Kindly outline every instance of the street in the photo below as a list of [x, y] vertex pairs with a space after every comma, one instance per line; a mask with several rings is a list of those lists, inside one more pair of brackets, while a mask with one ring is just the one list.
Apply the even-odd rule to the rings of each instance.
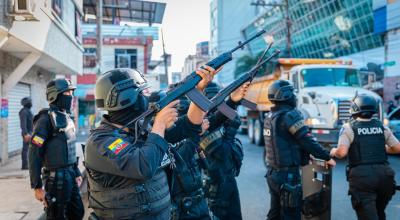
[[[238, 183], [241, 201], [243, 219], [250, 220], [254, 220], [265, 219], [267, 213], [269, 209], [269, 197], [268, 188], [264, 176], [266, 171], [262, 159], [263, 148], [250, 143], [249, 142], [246, 136], [238, 135], [243, 145], [245, 153], [242, 169], [238, 178]], [[346, 161], [342, 160], [337, 162], [337, 165], [333, 173], [332, 212], [332, 220], [346, 219], [347, 220], [356, 220], [356, 215], [351, 205], [350, 198], [347, 194], [348, 190], [348, 184], [345, 178], [345, 169]], [[386, 209], [387, 220], [391, 220], [398, 219], [400, 215], [400, 195], [398, 192], [393, 198]], [[392, 168], [396, 171], [396, 179], [399, 184], [400, 180], [400, 156], [390, 156], [389, 160]]]

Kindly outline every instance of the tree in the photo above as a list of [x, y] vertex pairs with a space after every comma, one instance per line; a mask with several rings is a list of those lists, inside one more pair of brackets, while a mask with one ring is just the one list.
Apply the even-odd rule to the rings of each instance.
[[250, 70], [257, 62], [257, 58], [253, 57], [249, 55], [245, 55], [241, 57], [236, 61], [236, 65], [235, 69], [234, 74], [235, 79], [242, 74]]

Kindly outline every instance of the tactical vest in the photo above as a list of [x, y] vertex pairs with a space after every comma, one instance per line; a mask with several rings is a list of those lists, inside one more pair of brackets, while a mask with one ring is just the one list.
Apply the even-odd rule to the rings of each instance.
[[[199, 145], [205, 151], [207, 156], [207, 160], [212, 160], [216, 158], [221, 157], [221, 155], [216, 155], [223, 153], [228, 155], [229, 160], [220, 161], [218, 169], [224, 174], [230, 176], [238, 176], [243, 157], [243, 151], [240, 144], [234, 139], [224, 139], [225, 132], [224, 128], [220, 128], [213, 131], [202, 138]], [[225, 149], [221, 150], [220, 148], [229, 145], [229, 149]]]
[[348, 159], [349, 161], [349, 166], [352, 167], [363, 164], [372, 164], [387, 163], [387, 157], [385, 147], [385, 143], [384, 128], [381, 122], [375, 119], [370, 120], [372, 121], [363, 121], [351, 120], [350, 122], [354, 135], [354, 139], [350, 146]]
[[300, 166], [301, 162], [301, 152], [297, 142], [284, 125], [283, 127], [283, 117], [289, 110], [280, 110], [275, 112], [270, 112], [265, 119], [264, 128], [265, 149], [266, 153], [265, 156], [265, 160], [269, 166], [275, 169]]
[[200, 189], [202, 189], [202, 180], [201, 171], [198, 162], [198, 155], [196, 151], [196, 145], [190, 141], [185, 141], [181, 143], [180, 142], [181, 146], [176, 147], [178, 155], [174, 157], [176, 161], [176, 168], [174, 169], [175, 183], [171, 192], [174, 200], [175, 195], [179, 197], [191, 196], [191, 194], [195, 193]]
[[[49, 115], [50, 119], [52, 123], [52, 135], [51, 133], [45, 145], [46, 149], [46, 152], [44, 156], [44, 167], [51, 169], [63, 168], [64, 167], [75, 164], [77, 162], [75, 141], [76, 137], [75, 126], [73, 121], [68, 114], [56, 113], [57, 114], [62, 114], [61, 117], [66, 117], [66, 127], [57, 129], [54, 125], [52, 116]], [[50, 114], [51, 110], [46, 110], [41, 112], [41, 114]]]
[[[102, 163], [100, 158], [104, 156], [98, 150], [98, 146], [95, 146], [89, 141], [85, 149], [85, 165], [88, 170], [89, 194], [89, 206], [94, 209], [96, 214], [103, 218], [110, 219], [135, 219], [145, 215], [150, 215], [153, 213], [158, 213], [170, 207], [170, 194], [166, 175], [164, 169], [158, 169], [154, 176], [150, 179], [145, 181], [140, 181], [123, 177], [122, 171], [112, 166]], [[117, 176], [124, 179], [125, 183], [125, 187], [105, 187], [98, 183], [93, 177], [94, 171], [99, 175], [104, 174]], [[97, 137], [103, 136], [120, 135], [112, 130], [93, 131]], [[138, 140], [137, 147], [143, 146], [144, 140]], [[118, 136], [121, 138], [125, 139], [123, 136]]]

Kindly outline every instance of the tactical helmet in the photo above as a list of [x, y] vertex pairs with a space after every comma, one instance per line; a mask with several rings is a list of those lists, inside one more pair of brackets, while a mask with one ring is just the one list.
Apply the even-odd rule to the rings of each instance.
[[137, 70], [126, 68], [119, 68], [106, 72], [96, 81], [95, 91], [96, 105], [98, 108], [102, 108], [107, 111], [116, 111], [124, 109], [135, 104], [140, 94], [144, 89], [148, 88], [147, 82], [144, 77], [142, 73]]
[[377, 113], [378, 109], [378, 103], [376, 99], [372, 96], [365, 94], [356, 94], [352, 101], [351, 107], [350, 110], [351, 115], [356, 115], [360, 113], [370, 113], [372, 114]]
[[64, 79], [59, 78], [61, 79], [56, 79], [52, 80], [47, 84], [46, 95], [47, 101], [50, 103], [54, 102], [57, 98], [58, 95], [69, 90], [75, 90], [76, 88], [76, 87], [72, 85], [71, 81], [68, 79], [62, 78]]
[[210, 99], [214, 97], [221, 89], [221, 87], [216, 83], [214, 82], [212, 82], [208, 84], [204, 91], [205, 96]]
[[25, 98], [21, 99], [21, 104], [22, 106], [26, 106], [27, 104], [31, 104], [32, 102], [32, 101], [30, 97], [23, 97]]
[[149, 103], [154, 103], [159, 101], [166, 96], [166, 92], [162, 90], [158, 90], [160, 91], [155, 91], [150, 94], [149, 99]]
[[294, 92], [294, 88], [290, 83], [289, 81], [285, 80], [277, 80], [271, 84], [268, 89], [268, 99], [273, 102], [278, 101], [278, 102], [287, 101], [293, 97], [294, 96], [295, 96]]

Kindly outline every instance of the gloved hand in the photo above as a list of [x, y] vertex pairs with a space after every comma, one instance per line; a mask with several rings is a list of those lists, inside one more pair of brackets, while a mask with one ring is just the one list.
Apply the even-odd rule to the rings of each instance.
[[227, 138], [234, 138], [237, 133], [238, 128], [240, 127], [241, 123], [240, 119], [237, 117], [233, 120], [226, 120], [223, 125], [225, 131], [224, 136]]

